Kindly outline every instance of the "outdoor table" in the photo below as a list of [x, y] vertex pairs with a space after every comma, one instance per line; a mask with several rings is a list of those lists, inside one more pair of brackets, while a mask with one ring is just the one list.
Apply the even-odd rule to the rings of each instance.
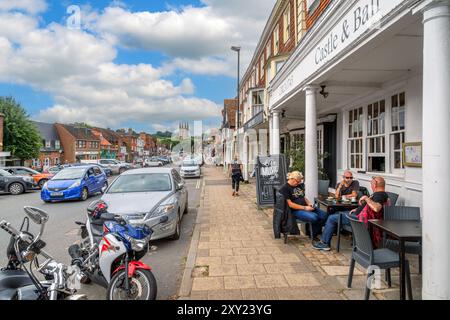
[[[405, 279], [406, 281], [405, 267], [406, 263], [405, 242], [409, 241], [413, 242], [417, 242], [422, 240], [422, 229], [420, 221], [401, 221], [391, 220], [387, 221], [373, 220], [369, 220], [369, 228], [375, 227], [380, 229], [393, 238], [399, 241], [400, 245], [399, 255], [400, 255], [400, 300], [406, 300]], [[410, 287], [410, 293], [412, 290]], [[412, 299], [412, 293], [410, 298]]]
[[337, 201], [336, 199], [329, 201], [327, 196], [319, 195], [315, 200], [316, 202], [325, 207], [326, 207], [326, 212], [329, 214], [333, 212], [337, 212], [350, 211], [359, 207], [359, 203], [357, 201], [356, 203], [348, 202]]

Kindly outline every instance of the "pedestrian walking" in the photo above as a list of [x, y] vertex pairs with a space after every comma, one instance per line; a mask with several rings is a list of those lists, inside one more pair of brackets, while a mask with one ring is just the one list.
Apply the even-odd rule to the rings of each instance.
[[243, 172], [243, 166], [241, 162], [238, 157], [239, 156], [235, 156], [234, 161], [230, 164], [229, 165], [228, 171], [230, 174], [232, 181], [232, 186], [233, 192], [232, 196], [239, 196], [239, 191], [240, 183], [243, 179], [242, 170]]

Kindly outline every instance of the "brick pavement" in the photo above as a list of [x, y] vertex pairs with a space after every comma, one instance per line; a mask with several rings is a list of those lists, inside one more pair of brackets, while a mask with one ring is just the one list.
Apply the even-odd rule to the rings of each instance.
[[[319, 252], [313, 249], [309, 239], [303, 236], [290, 238], [286, 246], [282, 240], [274, 240], [272, 225], [272, 209], [258, 210], [256, 204], [255, 184], [243, 185], [239, 197], [232, 197], [230, 183], [226, 179], [221, 168], [204, 168], [205, 176], [205, 183], [197, 227], [198, 233], [198, 246], [194, 248], [195, 260], [189, 281], [191, 285], [189, 294], [179, 299], [206, 300], [344, 300], [363, 299], [365, 276], [365, 270], [356, 269], [352, 290], [347, 288], [347, 277], [351, 251], [349, 240], [344, 238], [342, 252]], [[389, 289], [383, 281], [383, 290], [375, 290], [370, 299], [398, 299], [398, 273], [393, 271], [393, 287]], [[416, 258], [412, 257], [414, 298], [419, 299], [421, 278], [417, 273]]]

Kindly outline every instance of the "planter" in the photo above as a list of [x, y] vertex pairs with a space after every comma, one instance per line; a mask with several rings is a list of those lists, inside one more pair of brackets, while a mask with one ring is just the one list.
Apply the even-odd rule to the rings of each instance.
[[330, 184], [330, 180], [319, 180], [319, 194], [328, 196], [328, 191]]

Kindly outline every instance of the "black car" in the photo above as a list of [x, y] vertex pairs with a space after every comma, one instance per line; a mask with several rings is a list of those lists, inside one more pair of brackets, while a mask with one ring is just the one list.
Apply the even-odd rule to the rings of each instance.
[[23, 193], [34, 188], [33, 184], [34, 182], [33, 177], [16, 176], [4, 170], [0, 169], [0, 192], [9, 193], [14, 195], [18, 195]]

